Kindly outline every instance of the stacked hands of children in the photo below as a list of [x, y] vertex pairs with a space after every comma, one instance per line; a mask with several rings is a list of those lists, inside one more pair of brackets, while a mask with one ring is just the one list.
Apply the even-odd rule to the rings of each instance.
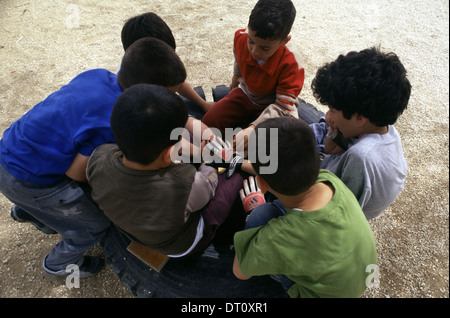
[[239, 170], [244, 160], [245, 159], [236, 152], [228, 141], [224, 141], [219, 137], [212, 135], [209, 141], [205, 146], [214, 156], [213, 161], [206, 164], [216, 168], [222, 167], [227, 169], [226, 174], [226, 179], [228, 179], [233, 175], [235, 171]]

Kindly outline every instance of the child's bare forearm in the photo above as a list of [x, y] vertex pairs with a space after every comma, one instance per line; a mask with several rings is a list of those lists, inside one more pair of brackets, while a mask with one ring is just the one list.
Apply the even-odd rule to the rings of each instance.
[[242, 162], [241, 170], [247, 173], [252, 175], [256, 175], [256, 173], [251, 164], [248, 160], [244, 160], [243, 164]]
[[85, 156], [78, 153], [74, 159], [71, 165], [65, 173], [68, 177], [74, 180], [81, 182], [86, 182], [87, 180], [86, 173], [86, 169], [88, 161], [90, 157], [89, 156]]
[[206, 112], [214, 105], [214, 102], [208, 102], [203, 99], [187, 82], [184, 82], [178, 90], [179, 94], [195, 103], [202, 108], [203, 111]]

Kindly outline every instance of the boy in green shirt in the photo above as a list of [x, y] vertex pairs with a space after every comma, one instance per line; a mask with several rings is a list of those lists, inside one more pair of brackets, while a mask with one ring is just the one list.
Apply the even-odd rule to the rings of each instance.
[[[319, 169], [320, 163], [313, 133], [309, 126], [301, 121], [288, 118], [278, 118], [265, 121], [256, 127], [256, 145], [262, 147], [261, 140], [265, 140], [266, 150], [271, 141], [270, 130], [274, 128], [278, 129], [278, 168], [274, 174], [260, 174], [261, 168], [270, 165], [270, 161], [263, 164], [257, 159], [251, 163], [256, 173], [257, 186], [250, 180], [250, 186], [245, 182], [241, 197], [247, 210], [253, 207], [247, 221], [246, 230], [236, 233], [234, 239], [236, 255], [233, 267], [234, 274], [240, 279], [247, 279], [254, 276], [271, 274], [273, 278], [281, 282], [290, 297], [360, 297], [370, 282], [369, 276], [377, 261], [377, 256], [374, 238], [369, 225], [355, 197], [339, 178], [328, 171]], [[271, 203], [264, 204], [263, 196], [268, 190], [279, 199]]]

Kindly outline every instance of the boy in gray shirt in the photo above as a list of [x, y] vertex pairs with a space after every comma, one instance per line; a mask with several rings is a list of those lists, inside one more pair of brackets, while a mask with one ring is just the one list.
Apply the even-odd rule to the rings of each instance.
[[172, 160], [175, 147], [180, 139], [172, 139], [171, 134], [174, 129], [185, 126], [188, 119], [187, 108], [181, 98], [174, 93], [176, 87], [169, 88], [146, 84], [137, 84], [127, 89], [118, 98], [111, 113], [111, 127], [116, 143], [106, 144], [97, 147], [89, 159], [87, 170], [87, 177], [92, 190], [92, 196], [106, 216], [130, 239], [155, 251], [173, 258], [185, 256], [206, 249], [215, 235], [217, 229], [228, 217], [243, 180], [239, 174], [234, 174], [232, 178], [225, 180], [225, 176], [219, 176], [214, 168], [201, 164], [198, 170], [193, 165]]
[[411, 91], [411, 85], [406, 76], [407, 72], [395, 53], [382, 53], [375, 47], [358, 52], [351, 52], [346, 55], [340, 55], [335, 61], [326, 64], [319, 69], [312, 83], [313, 94], [319, 102], [330, 107], [323, 122], [310, 124], [316, 135], [319, 150], [326, 153], [320, 167], [329, 170], [338, 176], [356, 196], [368, 220], [377, 217], [393, 202], [403, 188], [406, 175], [407, 165], [403, 153], [400, 137], [393, 125], [407, 107]]

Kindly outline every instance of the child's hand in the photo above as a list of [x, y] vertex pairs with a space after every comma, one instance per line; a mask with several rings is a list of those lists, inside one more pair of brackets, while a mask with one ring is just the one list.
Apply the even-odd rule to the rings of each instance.
[[333, 131], [330, 127], [326, 136], [324, 146], [325, 153], [331, 154], [335, 154], [343, 152], [347, 150], [349, 146], [349, 139], [345, 139], [342, 134], [343, 133]]
[[232, 80], [230, 87], [230, 91], [235, 88], [238, 87], [239, 83], [239, 78], [241, 77], [237, 75], [233, 75]]
[[215, 135], [212, 135], [209, 143], [205, 145], [208, 150], [209, 150], [216, 156], [220, 159], [224, 161], [228, 161], [230, 160], [233, 153], [233, 150], [231, 146], [228, 141], [224, 142], [220, 137], [216, 137]]
[[325, 121], [326, 123], [332, 131], [338, 132], [338, 128], [336, 127], [335, 126], [334, 120], [332, 118], [330, 111], [327, 111], [325, 115]]
[[248, 181], [244, 180], [243, 184], [244, 188], [240, 190], [240, 197], [244, 207], [245, 213], [250, 213], [254, 208], [258, 206], [266, 203], [264, 195], [259, 188], [253, 176], [250, 176]]
[[212, 163], [208, 163], [209, 166], [218, 167], [222, 167], [227, 168], [226, 179], [228, 179], [233, 175], [235, 171], [240, 169], [243, 162], [243, 158], [236, 153], [235, 153], [233, 149], [228, 141], [224, 142], [220, 137], [213, 136], [210, 142], [205, 145], [206, 148], [213, 153], [216, 158]]

